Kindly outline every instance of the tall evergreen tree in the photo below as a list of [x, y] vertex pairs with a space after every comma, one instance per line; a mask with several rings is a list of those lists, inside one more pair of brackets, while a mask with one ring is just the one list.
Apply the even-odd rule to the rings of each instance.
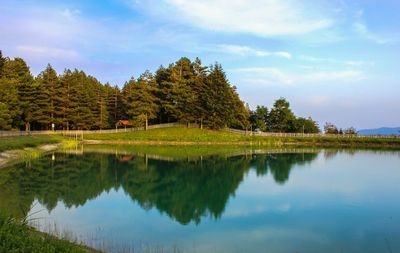
[[172, 64], [167, 68], [161, 67], [157, 70], [156, 77], [156, 82], [158, 86], [158, 91], [159, 89], [158, 95], [160, 106], [159, 115], [159, 119], [164, 122], [174, 122], [178, 119], [177, 117], [178, 113], [177, 102], [177, 91], [176, 84], [173, 80], [172, 75], [172, 70], [173, 66]]
[[203, 126], [203, 122], [208, 112], [206, 111], [205, 106], [206, 102], [204, 98], [204, 94], [206, 91], [207, 71], [207, 67], [202, 66], [201, 60], [198, 58], [196, 58], [192, 65], [193, 65], [193, 70], [195, 75], [195, 79], [193, 85], [193, 91], [195, 95], [195, 99], [193, 109], [193, 113], [196, 120], [200, 125], [201, 129]]
[[96, 81], [90, 77], [89, 77], [82, 71], [75, 70], [73, 73], [74, 80], [73, 85], [71, 90], [76, 96], [76, 103], [77, 107], [74, 107], [74, 113], [73, 117], [74, 129], [92, 129], [95, 125], [95, 121], [94, 110], [92, 109], [96, 107], [96, 98], [95, 91], [93, 88]]
[[20, 121], [20, 111], [17, 86], [18, 82], [18, 78], [13, 74], [13, 63], [10, 59], [5, 59], [4, 64], [2, 70], [2, 76], [0, 79], [0, 101], [5, 104], [12, 120], [11, 126], [16, 128], [19, 127]]
[[109, 116], [110, 118], [109, 112], [107, 109], [107, 95], [106, 91], [105, 86], [103, 86], [99, 83], [97, 81], [96, 86], [96, 106], [94, 109], [95, 128], [101, 129], [108, 128], [109, 128]]
[[56, 122], [56, 127], [60, 129], [69, 130], [72, 126], [71, 117], [71, 113], [73, 113], [73, 109], [77, 106], [76, 100], [72, 99], [71, 90], [72, 90], [71, 85], [73, 81], [72, 71], [67, 68], [60, 77], [60, 81], [56, 89], [55, 97], [54, 102]]
[[174, 64], [170, 65], [171, 75], [171, 80], [172, 84], [169, 85], [167, 92], [168, 101], [169, 105], [170, 113], [179, 121], [188, 123], [194, 121], [196, 118], [194, 114], [195, 109], [195, 103], [197, 99], [196, 95], [193, 89], [195, 80], [193, 67], [191, 61], [187, 58], [183, 57]]
[[36, 101], [38, 105], [38, 110], [34, 113], [34, 117], [41, 126], [41, 128], [47, 129], [51, 128], [52, 124], [55, 124], [56, 119], [55, 118], [55, 100], [57, 100], [56, 88], [60, 87], [59, 86], [59, 79], [55, 70], [48, 64], [45, 70], [40, 73], [36, 79], [38, 87], [38, 96]]
[[123, 119], [122, 115], [123, 107], [123, 103], [121, 91], [118, 86], [111, 86], [108, 82], [105, 86], [105, 92], [106, 106], [108, 113], [109, 117], [108, 122], [109, 126], [114, 127], [118, 120]]
[[8, 108], [6, 104], [1, 102], [0, 103], [0, 130], [10, 130], [11, 128], [12, 119]]
[[[207, 78], [204, 97], [205, 108], [208, 113], [205, 119], [205, 123], [212, 128], [221, 128], [234, 125], [240, 115], [236, 109], [240, 108], [242, 113], [248, 113], [242, 102], [238, 99], [237, 94], [230, 85], [222, 68], [218, 63], [210, 67], [210, 72]], [[239, 120], [247, 124], [248, 115], [244, 115], [245, 118]]]
[[157, 98], [155, 95], [157, 87], [155, 85], [155, 80], [153, 76], [148, 73], [150, 72], [146, 72], [142, 75], [141, 75], [137, 82], [133, 82], [131, 86], [129, 101], [130, 101], [128, 114], [135, 122], [144, 124], [145, 129], [149, 128], [148, 127], [148, 120], [156, 118], [157, 114], [159, 108], [157, 104]]
[[[30, 130], [30, 125], [32, 120], [33, 112], [37, 110], [37, 105], [35, 101], [37, 93], [37, 88], [33, 81], [33, 77], [27, 65], [23, 59], [19, 58], [15, 58], [14, 60], [10, 60], [5, 63], [3, 70], [3, 78], [7, 79], [5, 86], [10, 89], [13, 94], [13, 89], [16, 89], [18, 98], [18, 103], [15, 107], [19, 109], [13, 109], [14, 119], [14, 123], [16, 127], [24, 126], [26, 132]], [[14, 96], [11, 100], [15, 100]]]
[[233, 108], [234, 117], [232, 123], [228, 126], [236, 128], [245, 129], [251, 128], [250, 127], [249, 116], [249, 112], [245, 106], [244, 102], [240, 100], [240, 98], [237, 92], [236, 93], [236, 88], [234, 85], [231, 89], [232, 98], [234, 109]]

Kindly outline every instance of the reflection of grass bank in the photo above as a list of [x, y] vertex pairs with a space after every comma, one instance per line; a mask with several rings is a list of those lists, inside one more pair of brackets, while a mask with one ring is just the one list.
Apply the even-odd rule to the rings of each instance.
[[226, 158], [236, 156], [262, 154], [301, 153], [317, 153], [322, 149], [309, 147], [309, 148], [300, 147], [298, 148], [288, 147], [272, 147], [268, 148], [262, 147], [256, 147], [228, 145], [161, 145], [125, 145], [85, 144], [77, 149], [63, 150], [66, 152], [76, 154], [91, 153], [114, 154], [118, 157], [120, 161], [130, 160], [135, 156], [145, 157], [151, 159], [171, 161], [176, 160], [189, 160], [193, 161], [197, 160], [206, 159], [213, 156], [225, 157]]
[[180, 159], [188, 159], [212, 156], [231, 156], [235, 154], [251, 154], [255, 151], [250, 147], [244, 146], [228, 145], [224, 146], [218, 145], [172, 145], [174, 146], [166, 145], [108, 145], [102, 144], [104, 145], [84, 145], [81, 151], [86, 152], [103, 153], [121, 155], [121, 156], [130, 154], [137, 155], [147, 155], [161, 158]]
[[193, 128], [177, 127], [154, 129], [143, 131], [97, 134], [88, 134], [84, 136], [85, 140], [93, 140], [86, 142], [91, 143], [97, 142], [97, 144], [125, 144], [148, 145], [230, 145], [253, 146], [271, 146], [275, 147], [286, 146], [308, 146], [331, 147], [381, 147], [400, 148], [400, 138], [381, 138], [361, 137], [337, 136], [333, 137], [319, 136], [290, 137], [286, 136], [260, 136], [246, 135], [224, 131], [210, 130]]
[[15, 162], [27, 161], [31, 159], [34, 159], [39, 157], [45, 153], [59, 149], [67, 149], [71, 148], [76, 145], [78, 145], [76, 141], [67, 140], [60, 136], [56, 135], [46, 136], [25, 136], [8, 138], [4, 138], [0, 139], [0, 148], [3, 150], [0, 150], [0, 168], [10, 163]]
[[25, 220], [20, 221], [10, 217], [0, 212], [0, 252], [30, 252], [34, 253], [36, 252], [40, 253], [67, 252], [96, 252], [93, 250], [70, 242], [64, 239], [60, 239], [34, 230], [28, 226]]

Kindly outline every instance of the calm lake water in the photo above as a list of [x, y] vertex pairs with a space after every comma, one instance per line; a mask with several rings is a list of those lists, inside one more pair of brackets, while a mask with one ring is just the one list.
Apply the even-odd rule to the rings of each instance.
[[166, 155], [142, 154], [106, 150], [101, 152], [56, 153], [0, 170], [0, 207], [21, 218], [28, 209], [30, 222], [42, 230], [80, 240], [88, 245], [113, 252], [362, 252], [400, 252], [400, 152], [323, 150], [318, 152], [303, 150], [286, 153], [242, 154], [181, 158], [174, 159]]

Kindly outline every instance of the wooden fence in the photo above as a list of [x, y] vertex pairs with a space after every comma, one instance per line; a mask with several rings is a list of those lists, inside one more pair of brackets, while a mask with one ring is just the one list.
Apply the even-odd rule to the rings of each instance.
[[[80, 137], [86, 134], [93, 134], [116, 133], [131, 132], [135, 131], [144, 130], [144, 127], [137, 127], [135, 128], [127, 128], [92, 130], [67, 130], [45, 131], [32, 131], [28, 132], [22, 131], [0, 131], [0, 137], [28, 136], [31, 135], [41, 135], [60, 134], [66, 136], [75, 136], [75, 138]], [[400, 138], [400, 135], [356, 135], [322, 134], [294, 133], [284, 133], [262, 132], [256, 132], [234, 129], [226, 129], [228, 132], [246, 135], [259, 136], [284, 137], [297, 137], [320, 138]], [[182, 127], [199, 128], [199, 124], [189, 124], [189, 125], [177, 122], [173, 123], [168, 123], [152, 125], [148, 125], [148, 129], [154, 129], [174, 127]]]
[[[22, 136], [39, 135], [43, 135], [60, 134], [66, 136], [79, 136], [87, 134], [96, 134], [113, 133], [117, 133], [130, 132], [135, 131], [144, 130], [144, 127], [137, 127], [133, 128], [123, 128], [111, 129], [89, 130], [67, 130], [45, 131], [28, 131], [30, 132], [22, 131], [0, 131], [0, 137], [7, 137]], [[174, 122], [176, 123], [168, 123], [152, 125], [148, 125], [148, 129], [152, 129], [165, 128], [180, 126], [188, 126], [185, 124], [180, 123]], [[190, 124], [189, 127], [199, 127], [195, 124]]]

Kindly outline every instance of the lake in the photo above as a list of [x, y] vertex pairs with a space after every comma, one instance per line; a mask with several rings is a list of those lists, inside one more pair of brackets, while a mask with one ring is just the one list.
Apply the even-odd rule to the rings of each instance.
[[127, 151], [110, 148], [81, 148], [53, 153], [0, 170], [0, 209], [6, 210], [18, 218], [27, 216], [31, 224], [43, 231], [78, 240], [90, 246], [112, 252], [372, 252], [400, 252], [400, 151], [341, 150], [309, 150], [305, 149], [281, 150], [245, 150], [211, 153], [188, 150], [190, 156], [182, 153], [186, 148], [169, 147], [136, 151], [134, 147]]

